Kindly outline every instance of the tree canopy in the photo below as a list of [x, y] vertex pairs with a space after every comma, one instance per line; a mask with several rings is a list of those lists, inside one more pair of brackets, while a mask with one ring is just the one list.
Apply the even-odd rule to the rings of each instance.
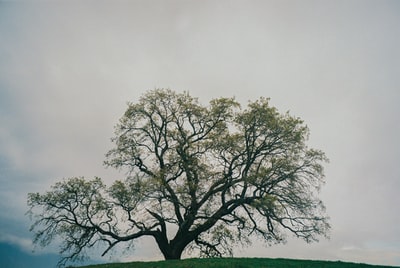
[[45, 246], [58, 237], [62, 238], [61, 251], [64, 257], [59, 264], [77, 260], [85, 255], [85, 249], [98, 245], [104, 249], [103, 255], [119, 243], [132, 241], [145, 236], [154, 238], [165, 259], [180, 259], [184, 250], [191, 250], [203, 256], [218, 256], [231, 255], [234, 244], [250, 244], [252, 235], [260, 237], [268, 244], [284, 242], [287, 232], [308, 242], [318, 241], [318, 237], [327, 235], [329, 226], [323, 203], [318, 199], [317, 194], [324, 181], [323, 164], [327, 159], [322, 151], [307, 147], [309, 130], [302, 120], [287, 113], [282, 114], [269, 104], [269, 99], [263, 97], [249, 103], [244, 109], [232, 98], [219, 98], [211, 100], [206, 107], [188, 93], [177, 93], [171, 90], [157, 89], [145, 93], [137, 103], [129, 103], [126, 111], [116, 127], [113, 141], [116, 146], [107, 153], [105, 165], [126, 171], [126, 180], [116, 180], [111, 186], [105, 185], [99, 177], [89, 180], [82, 177], [70, 178], [57, 183], [46, 193], [29, 193], [28, 200], [31, 215], [34, 219], [35, 242]]

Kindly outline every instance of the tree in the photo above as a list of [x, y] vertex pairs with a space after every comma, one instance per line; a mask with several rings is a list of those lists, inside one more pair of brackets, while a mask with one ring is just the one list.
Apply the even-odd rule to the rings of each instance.
[[105, 165], [127, 171], [125, 181], [115, 181], [109, 188], [99, 179], [72, 178], [56, 183], [47, 193], [29, 193], [28, 200], [31, 215], [36, 218], [31, 229], [35, 231], [35, 242], [45, 246], [58, 236], [62, 238], [61, 253], [68, 253], [60, 263], [77, 260], [85, 255], [84, 250], [98, 244], [104, 246], [104, 255], [117, 244], [148, 236], [154, 238], [165, 259], [180, 259], [184, 250], [195, 250], [202, 256], [220, 256], [232, 254], [233, 245], [251, 243], [250, 236], [259, 236], [268, 244], [284, 242], [288, 232], [308, 242], [317, 241], [319, 236], [326, 236], [329, 229], [328, 219], [324, 214], [324, 206], [316, 196], [324, 177], [322, 164], [327, 160], [323, 152], [308, 148], [306, 144], [309, 132], [303, 121], [288, 114], [281, 114], [269, 104], [269, 99], [263, 98], [248, 103], [248, 107], [244, 109], [232, 98], [213, 99], [208, 106], [203, 106], [187, 93], [179, 94], [170, 90], [160, 89], [146, 92], [137, 103], [130, 103], [127, 110], [117, 126], [113, 140], [115, 147], [107, 153]]

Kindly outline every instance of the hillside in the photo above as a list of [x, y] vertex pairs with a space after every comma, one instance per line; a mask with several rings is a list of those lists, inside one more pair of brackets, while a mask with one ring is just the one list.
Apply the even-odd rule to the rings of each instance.
[[280, 268], [284, 267], [297, 268], [375, 268], [391, 267], [389, 266], [383, 266], [363, 264], [351, 263], [336, 261], [338, 262], [326, 261], [294, 260], [290, 259], [278, 259], [256, 258], [222, 258], [220, 259], [187, 259], [179, 261], [169, 261], [147, 262], [116, 263], [108, 264], [85, 266], [80, 268], [202, 268], [206, 267], [221, 268]]

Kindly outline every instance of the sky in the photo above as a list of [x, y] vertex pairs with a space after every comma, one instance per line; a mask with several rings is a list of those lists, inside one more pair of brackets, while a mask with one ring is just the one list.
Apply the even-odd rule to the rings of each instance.
[[[271, 104], [280, 110], [302, 118], [311, 130], [309, 146], [324, 150], [330, 161], [325, 167], [326, 183], [319, 194], [326, 206], [332, 228], [329, 240], [322, 238], [319, 243], [310, 244], [294, 239], [283, 245], [262, 248], [257, 240], [250, 247], [236, 250], [236, 256], [336, 260], [400, 266], [400, 215], [398, 205], [400, 201], [400, 141], [400, 2], [383, 0], [293, 1], [240, 0], [92, 1], [4, 1], [0, 0], [0, 241], [13, 244], [28, 252], [32, 251], [30, 220], [25, 214], [27, 192], [45, 192], [55, 182], [72, 176], [101, 177], [108, 183], [125, 175], [103, 167], [104, 155], [113, 145], [110, 140], [114, 127], [126, 109], [128, 101], [135, 101], [149, 89], [170, 88], [178, 92], [187, 91], [205, 104], [213, 98], [234, 96], [243, 105], [262, 96], [271, 98]], [[116, 253], [103, 261], [124, 260], [150, 260], [162, 258], [154, 242], [145, 240], [137, 243], [134, 251], [120, 255]], [[37, 253], [55, 252], [56, 246], [44, 249], [36, 248]]]

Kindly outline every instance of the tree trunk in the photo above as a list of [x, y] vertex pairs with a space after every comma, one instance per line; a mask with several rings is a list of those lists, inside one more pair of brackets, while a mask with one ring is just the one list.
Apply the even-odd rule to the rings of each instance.
[[189, 242], [179, 241], [168, 241], [168, 240], [165, 234], [158, 236], [155, 237], [157, 244], [165, 259], [166, 260], [177, 260], [181, 259], [181, 256], [184, 250], [188, 243]]
[[165, 260], [180, 260], [181, 258], [181, 257], [183, 250], [170, 250], [166, 251], [166, 252], [162, 250], [162, 252], [164, 256]]
[[181, 258], [181, 256], [185, 247], [179, 244], [175, 244], [170, 242], [171, 243], [161, 243], [163, 244], [158, 243], [159, 248], [161, 251], [166, 261], [167, 260], [180, 260]]

